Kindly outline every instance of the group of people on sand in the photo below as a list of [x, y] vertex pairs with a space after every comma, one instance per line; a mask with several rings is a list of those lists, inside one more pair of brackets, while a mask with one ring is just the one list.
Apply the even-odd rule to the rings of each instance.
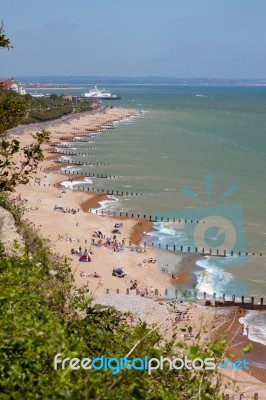
[[88, 255], [93, 255], [93, 252], [89, 251], [88, 250], [85, 246], [85, 248], [83, 251], [81, 246], [79, 246], [78, 250], [75, 250], [73, 247], [71, 250], [71, 254], [83, 255], [90, 254]]
[[13, 202], [14, 201], [17, 204], [21, 206], [25, 206], [27, 204], [28, 200], [26, 199], [22, 199], [22, 197], [20, 193], [19, 195], [11, 198]]
[[97, 274], [97, 272], [92, 273], [94, 274], [87, 274], [83, 271], [80, 272], [80, 277], [85, 278], [89, 277], [96, 278], [101, 278], [101, 275], [99, 274]]
[[89, 250], [85, 247], [84, 251], [80, 245], [77, 251], [73, 248], [71, 248], [71, 254], [79, 256], [79, 261], [82, 262], [88, 262], [92, 261], [92, 256], [95, 254], [91, 251], [87, 251]]
[[67, 213], [75, 214], [79, 212], [79, 209], [76, 209], [72, 208], [70, 209], [64, 209], [60, 212]]
[[104, 236], [101, 231], [94, 231], [92, 235], [93, 238], [101, 238], [99, 239], [105, 238], [105, 234]]
[[[116, 234], [109, 237], [108, 237], [100, 231], [94, 231], [92, 235], [93, 239], [92, 240], [92, 245], [96, 246], [97, 247], [104, 247], [109, 249], [115, 252], [120, 252], [124, 251], [124, 241], [120, 242], [118, 242]], [[116, 223], [115, 225], [115, 229], [119, 229], [117, 228], [119, 225], [119, 228], [123, 226], [123, 224], [121, 223]], [[99, 239], [96, 243], [95, 238]]]

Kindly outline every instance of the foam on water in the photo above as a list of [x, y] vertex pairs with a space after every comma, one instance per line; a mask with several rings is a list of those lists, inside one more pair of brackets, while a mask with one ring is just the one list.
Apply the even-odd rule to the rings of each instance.
[[249, 325], [249, 338], [253, 341], [266, 345], [266, 328], [265, 330], [266, 322], [266, 312], [263, 311], [261, 312], [251, 310], [247, 312], [247, 313], [244, 317], [240, 318], [239, 322], [245, 325], [245, 326]]
[[232, 274], [226, 271], [222, 266], [221, 260], [226, 260], [226, 258], [221, 259], [214, 259], [210, 257], [204, 258], [206, 259], [196, 261], [196, 265], [202, 268], [201, 270], [196, 272], [198, 280], [198, 287], [201, 292], [205, 292], [212, 296], [214, 292], [218, 296], [222, 296], [223, 294], [232, 295], [238, 295], [237, 290], [236, 284], [234, 284], [234, 278]]
[[67, 170], [72, 172], [73, 171], [82, 171], [82, 168], [77, 168], [70, 166], [66, 166], [68, 167], [63, 167], [59, 168], [61, 169], [61, 171]]
[[59, 158], [62, 159], [67, 159], [68, 161], [69, 157], [61, 155]]
[[168, 226], [166, 223], [162, 223], [156, 222], [158, 223], [154, 223], [154, 230], [150, 232], [149, 232], [144, 236], [143, 241], [149, 244], [153, 243], [157, 244], [161, 243], [160, 244], [162, 248], [168, 245], [173, 247], [173, 245], [182, 246], [180, 245], [185, 245], [187, 240], [187, 236], [186, 233], [178, 230], [172, 229], [170, 223]]
[[[246, 257], [239, 257], [238, 255], [230, 256], [224, 257], [206, 257], [197, 261], [196, 264], [199, 268], [194, 271], [198, 282], [198, 288], [201, 292], [205, 292], [211, 295], [215, 292], [218, 297], [222, 296], [224, 294], [229, 297], [234, 295], [239, 299], [242, 295], [246, 295], [246, 287], [241, 282], [234, 278], [231, 268], [239, 265], [240, 258], [242, 263], [244, 263]], [[180, 250], [182, 246], [184, 252], [188, 251], [188, 246], [191, 246], [186, 232], [178, 222], [173, 223], [163, 222], [156, 222], [154, 225], [154, 230], [146, 234], [142, 242], [146, 242], [149, 247], [154, 243], [157, 248], [165, 249], [167, 244], [169, 249], [170, 250], [174, 249], [174, 244], [176, 250]], [[178, 225], [179, 229], [175, 229]], [[227, 271], [230, 267], [230, 272]]]
[[74, 182], [68, 181], [64, 181], [60, 184], [66, 188], [72, 189], [76, 186], [82, 185], [84, 186], [88, 186], [93, 184], [93, 182], [90, 178], [86, 177], [83, 181], [72, 181]]
[[96, 209], [98, 214], [100, 213], [107, 214], [108, 214], [109, 211], [111, 215], [114, 212], [121, 211], [126, 212], [129, 210], [125, 209], [121, 210], [121, 203], [120, 199], [114, 196], [110, 195], [106, 196], [110, 199], [107, 200], [99, 201], [100, 207], [95, 208], [91, 209], [91, 212], [95, 214], [96, 214]]

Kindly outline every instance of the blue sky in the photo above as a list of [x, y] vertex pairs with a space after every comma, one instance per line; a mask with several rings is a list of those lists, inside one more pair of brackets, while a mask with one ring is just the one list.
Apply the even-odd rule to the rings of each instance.
[[15, 48], [9, 51], [0, 50], [0, 76], [59, 75], [133, 76], [198, 77], [239, 78], [266, 78], [266, 0], [260, 0], [93, 0], [0, 0], [0, 18], [4, 23], [6, 33], [12, 41]]

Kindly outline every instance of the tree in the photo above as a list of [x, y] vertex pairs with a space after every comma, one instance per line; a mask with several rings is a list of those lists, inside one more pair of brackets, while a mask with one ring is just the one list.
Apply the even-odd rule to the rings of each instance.
[[44, 157], [40, 146], [49, 139], [50, 133], [47, 131], [43, 130], [32, 136], [35, 141], [27, 147], [21, 147], [19, 140], [14, 139], [10, 140], [2, 139], [0, 143], [0, 191], [13, 191], [18, 184], [27, 184], [32, 176], [32, 173], [36, 172], [38, 164]]
[[[0, 93], [0, 173], [0, 191], [13, 191], [16, 185], [28, 183], [33, 173], [36, 172], [38, 162], [43, 159], [43, 154], [41, 150], [41, 145], [49, 140], [50, 133], [47, 131], [38, 132], [32, 136], [34, 140], [29, 146], [22, 147], [20, 141], [15, 139], [11, 139], [8, 137], [7, 130], [13, 128], [18, 125], [21, 120], [25, 117], [27, 113], [28, 105], [23, 96], [13, 93], [11, 93], [7, 90], [2, 89]], [[10, 40], [4, 35], [3, 23], [0, 28], [0, 47], [5, 48], [11, 48]]]
[[0, 48], [8, 48], [8, 49], [13, 47], [10, 42], [10, 41], [6, 36], [4, 33], [4, 28], [3, 21], [0, 27]]

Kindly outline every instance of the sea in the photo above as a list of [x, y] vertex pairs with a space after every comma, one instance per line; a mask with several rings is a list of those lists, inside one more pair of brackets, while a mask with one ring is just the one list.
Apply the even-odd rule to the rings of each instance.
[[[102, 202], [100, 209], [104, 212], [119, 212], [155, 218], [154, 230], [148, 233], [143, 240], [148, 245], [155, 244], [159, 250], [167, 247], [172, 250], [210, 253], [195, 262], [195, 271], [200, 291], [212, 296], [214, 291], [218, 297], [224, 294], [230, 299], [234, 295], [237, 299], [244, 295], [247, 300], [253, 295], [258, 302], [263, 295], [266, 303], [266, 90], [266, 86], [192, 86], [144, 84], [103, 85], [114, 94], [121, 96], [121, 100], [102, 102], [108, 106], [133, 108], [139, 111], [137, 116], [115, 123], [113, 128], [94, 138], [93, 149], [81, 149], [86, 155], [72, 157], [78, 161], [106, 164], [106, 166], [80, 166], [82, 171], [111, 176], [105, 179], [90, 178], [76, 185], [130, 194], [122, 196], [110, 196], [109, 201]], [[259, 329], [251, 330], [252, 338], [266, 344], [266, 312], [257, 314]], [[86, 87], [82, 89], [68, 89], [68, 93], [76, 95], [90, 89]], [[254, 312], [249, 312], [245, 319], [254, 321]], [[83, 143], [75, 143], [75, 148], [78, 153]], [[228, 257], [216, 257], [224, 253]], [[163, 265], [162, 255], [158, 257]]]

